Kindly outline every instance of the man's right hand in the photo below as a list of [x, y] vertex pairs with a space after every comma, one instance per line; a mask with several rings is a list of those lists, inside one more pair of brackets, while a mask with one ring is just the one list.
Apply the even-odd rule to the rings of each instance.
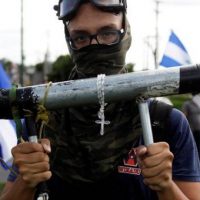
[[38, 143], [27, 142], [21, 143], [19, 144], [12, 149], [12, 153], [14, 161], [14, 165], [18, 166], [19, 174], [24, 181], [29, 187], [34, 188], [39, 183], [47, 180], [50, 179], [50, 178], [52, 174], [50, 170], [49, 157], [48, 155], [51, 151], [50, 145], [50, 141], [47, 139], [43, 139]]

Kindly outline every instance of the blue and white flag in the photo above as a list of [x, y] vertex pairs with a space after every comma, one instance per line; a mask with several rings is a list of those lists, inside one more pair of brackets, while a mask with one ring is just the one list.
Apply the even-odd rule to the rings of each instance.
[[[11, 150], [13, 146], [15, 146], [17, 143], [17, 138], [16, 133], [15, 126], [12, 120], [8, 120], [0, 119], [0, 157], [10, 166], [12, 158]], [[11, 84], [10, 80], [3, 67], [1, 63], [0, 64], [0, 88], [4, 88], [7, 89], [11, 88]], [[3, 167], [5, 167], [4, 164]]]
[[161, 66], [168, 67], [180, 66], [184, 65], [191, 64], [191, 60], [189, 55], [186, 49], [180, 40], [177, 36], [172, 30], [171, 32], [168, 43], [167, 44], [163, 57], [160, 63]]

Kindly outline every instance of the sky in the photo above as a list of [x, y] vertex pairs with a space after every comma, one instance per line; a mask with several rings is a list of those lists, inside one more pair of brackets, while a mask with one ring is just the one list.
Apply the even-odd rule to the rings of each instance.
[[[65, 41], [62, 22], [57, 19], [56, 13], [53, 9], [53, 7], [59, 0], [24, 0], [24, 45], [25, 65], [31, 65], [44, 61], [44, 56], [48, 49], [49, 60], [53, 61], [60, 55], [68, 54], [67, 47]], [[198, 22], [200, 18], [200, 0], [160, 0], [158, 23], [159, 39], [159, 46], [158, 60], [161, 60], [171, 29], [175, 32], [186, 48], [190, 56], [193, 64], [200, 63], [200, 28]], [[155, 11], [156, 5], [154, 0], [128, 0], [128, 18], [131, 25], [133, 39], [131, 48], [127, 54], [126, 62], [129, 63], [131, 62], [136, 64], [136, 70], [147, 68], [154, 68], [153, 56], [152, 51], [155, 47], [155, 29], [156, 25], [155, 20]], [[0, 58], [6, 58], [19, 64], [21, 60], [20, 39], [20, 10], [21, 0], [16, 0], [10, 1], [4, 0], [0, 0]]]

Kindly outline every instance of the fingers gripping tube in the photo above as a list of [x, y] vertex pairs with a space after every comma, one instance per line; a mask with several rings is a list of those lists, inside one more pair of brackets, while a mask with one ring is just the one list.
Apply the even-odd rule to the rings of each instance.
[[[30, 142], [34, 142], [37, 143], [38, 141], [37, 132], [35, 124], [35, 120], [34, 120], [33, 116], [26, 116], [25, 119], [26, 127], [29, 134], [29, 140]], [[49, 200], [49, 196], [47, 186], [45, 182], [42, 182], [37, 185], [37, 200]]]

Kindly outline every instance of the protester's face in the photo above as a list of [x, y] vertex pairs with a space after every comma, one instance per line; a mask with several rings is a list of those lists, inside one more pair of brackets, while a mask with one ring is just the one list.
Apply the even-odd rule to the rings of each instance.
[[[102, 11], [91, 4], [89, 3], [85, 3], [80, 6], [78, 11], [74, 18], [69, 21], [68, 27], [69, 35], [72, 37], [81, 33], [85, 33], [91, 35], [93, 35], [105, 30], [120, 30], [122, 27], [122, 21], [123, 17], [122, 13], [116, 14]], [[96, 44], [97, 42], [94, 38], [91, 42], [91, 44]]]

